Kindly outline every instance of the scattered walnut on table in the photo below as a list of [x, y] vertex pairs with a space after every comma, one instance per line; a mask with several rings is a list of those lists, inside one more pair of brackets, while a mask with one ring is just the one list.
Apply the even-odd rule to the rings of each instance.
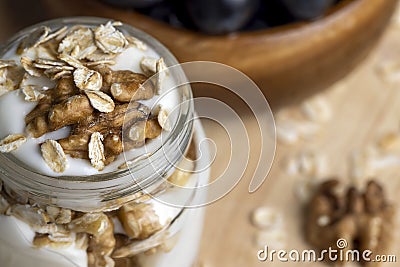
[[[354, 187], [348, 187], [346, 194], [338, 194], [335, 188], [339, 186], [338, 180], [328, 180], [320, 185], [312, 199], [308, 205], [305, 224], [307, 240], [318, 249], [322, 250], [331, 247], [335, 249], [338, 239], [344, 239], [349, 243], [345, 250], [355, 249], [360, 251], [371, 250], [374, 255], [382, 255], [388, 252], [393, 234], [392, 233], [395, 212], [393, 207], [387, 200], [383, 188], [375, 181], [371, 180], [367, 185], [365, 190], [361, 191]], [[368, 266], [380, 266], [377, 262], [366, 263], [361, 263]]]

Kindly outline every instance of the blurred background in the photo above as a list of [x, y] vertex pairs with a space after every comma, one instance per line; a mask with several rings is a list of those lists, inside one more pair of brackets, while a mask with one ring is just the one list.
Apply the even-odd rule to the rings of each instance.
[[[315, 186], [330, 177], [336, 177], [344, 186], [354, 185], [362, 189], [371, 176], [384, 186], [388, 201], [396, 204], [400, 187], [399, 171], [400, 165], [400, 18], [397, 0], [220, 0], [102, 0], [42, 0], [38, 1], [2, 0], [0, 4], [0, 42], [4, 42], [22, 28], [47, 19], [69, 16], [100, 16], [122, 21], [145, 31], [159, 40], [182, 62], [201, 60], [216, 61], [235, 67], [253, 79], [268, 100], [275, 116], [278, 142], [275, 160], [267, 180], [259, 190], [251, 195], [248, 191], [248, 185], [258, 162], [260, 142], [255, 117], [241, 100], [218, 87], [206, 85], [194, 85], [195, 96], [210, 96], [225, 102], [235, 109], [248, 131], [251, 150], [250, 161], [242, 181], [229, 195], [208, 207], [198, 266], [264, 266], [269, 264], [258, 262], [257, 251], [266, 245], [278, 249], [308, 249], [312, 247], [306, 240], [306, 210]], [[229, 141], [222, 127], [210, 121], [204, 121], [207, 134], [216, 144], [217, 156], [212, 168], [212, 177], [218, 177], [228, 165]], [[386, 253], [396, 254], [400, 252], [400, 238], [397, 230], [398, 220], [396, 216], [391, 233], [394, 241]], [[270, 266], [324, 266], [323, 263], [274, 263]], [[234, 119], [227, 118], [226, 123], [237, 124]], [[382, 266], [396, 266], [393, 262]]]

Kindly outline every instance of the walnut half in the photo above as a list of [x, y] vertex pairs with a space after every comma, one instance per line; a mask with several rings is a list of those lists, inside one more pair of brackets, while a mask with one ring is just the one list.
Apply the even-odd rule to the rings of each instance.
[[[361, 252], [368, 250], [372, 251], [374, 255], [382, 255], [388, 252], [393, 234], [391, 232], [393, 228], [394, 218], [394, 207], [388, 203], [382, 186], [373, 180], [368, 183], [364, 192], [361, 192], [353, 186], [348, 188], [344, 195], [337, 192], [337, 188], [341, 184], [336, 180], [328, 180], [320, 185], [307, 208], [308, 213], [306, 217], [306, 237], [309, 243], [321, 250], [328, 249], [329, 247], [336, 248], [338, 239], [345, 239], [349, 245], [342, 250], [357, 250]], [[379, 266], [379, 262], [360, 262], [366, 266]]]

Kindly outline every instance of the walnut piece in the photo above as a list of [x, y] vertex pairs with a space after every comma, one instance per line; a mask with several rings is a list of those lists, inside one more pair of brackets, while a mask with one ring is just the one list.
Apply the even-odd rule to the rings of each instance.
[[75, 95], [58, 104], [54, 105], [50, 110], [48, 116], [51, 130], [56, 130], [69, 125], [75, 124], [80, 122], [88, 116], [92, 114], [94, 110], [91, 105], [90, 101], [87, 96], [83, 95]]
[[[369, 182], [365, 191], [361, 192], [354, 187], [348, 188], [346, 194], [338, 194], [336, 189], [339, 185], [338, 180], [328, 180], [320, 185], [308, 206], [308, 213], [306, 217], [306, 235], [308, 242], [321, 250], [336, 246], [338, 239], [345, 239], [348, 243], [346, 250], [354, 249], [360, 251], [371, 250], [374, 255], [382, 255], [388, 252], [391, 243], [394, 218], [394, 208], [387, 201], [382, 187], [377, 182], [373, 181]], [[370, 266], [378, 266], [378, 263], [361, 263]]]
[[120, 208], [118, 212], [118, 217], [122, 224], [128, 236], [133, 239], [138, 239], [142, 240], [149, 237], [161, 229], [163, 227], [160, 223], [159, 218], [150, 204], [140, 203], [142, 204], [132, 203], [128, 203]]
[[152, 98], [154, 95], [153, 88], [146, 84], [148, 86], [141, 86], [147, 79], [145, 75], [128, 71], [113, 71], [111, 81], [111, 86], [110, 90], [113, 97], [116, 101], [128, 103], [129, 102], [139, 100], [144, 100]]
[[116, 241], [114, 235], [114, 227], [112, 221], [103, 213], [87, 213], [73, 220], [69, 225], [69, 229], [74, 231], [78, 233], [86, 233], [91, 235], [92, 237], [89, 242], [88, 252], [89, 266], [92, 267], [98, 267], [113, 266], [113, 261], [110, 256], [114, 249]]

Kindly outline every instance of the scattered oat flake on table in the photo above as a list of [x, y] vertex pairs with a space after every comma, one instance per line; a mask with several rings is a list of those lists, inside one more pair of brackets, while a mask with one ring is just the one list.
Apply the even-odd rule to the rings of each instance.
[[400, 166], [400, 155], [396, 155], [392, 154], [393, 155], [388, 154], [390, 155], [384, 155], [379, 157], [375, 159], [371, 162], [372, 167], [376, 172], [385, 170], [392, 167], [397, 168], [399, 168]]
[[260, 229], [276, 229], [282, 227], [283, 221], [282, 215], [272, 208], [263, 206], [264, 207], [259, 207], [252, 211], [251, 216], [251, 221], [254, 226]]
[[13, 135], [9, 135], [0, 141], [0, 152], [3, 153], [8, 153], [17, 149], [28, 140], [26, 138], [24, 135], [18, 134], [11, 134]]
[[301, 105], [301, 109], [307, 118], [313, 121], [320, 122], [325, 122], [329, 121], [332, 117], [332, 111], [330, 106], [328, 102], [324, 97], [320, 96], [316, 96], [304, 101]]
[[321, 125], [311, 121], [297, 120], [293, 119], [281, 118], [278, 115], [276, 118], [276, 130], [277, 140], [281, 143], [290, 145], [295, 143], [303, 139], [307, 139], [314, 138], [319, 133], [321, 129]]
[[303, 140], [307, 140], [312, 139], [318, 136], [321, 132], [322, 127], [321, 126], [319, 123], [316, 123], [312, 121], [300, 121], [295, 124], [296, 131], [297, 130], [298, 131], [300, 136]]
[[61, 146], [57, 141], [53, 140], [46, 140], [41, 146], [41, 152], [44, 159], [46, 163], [54, 172], [61, 173], [65, 171], [67, 167], [68, 164], [67, 159], [62, 147]]
[[299, 175], [311, 177], [321, 176], [326, 174], [327, 170], [327, 163], [326, 158], [322, 155], [318, 153], [311, 151], [302, 151], [296, 155], [291, 157], [284, 161], [286, 173], [294, 176]]
[[298, 131], [295, 130], [295, 126], [292, 122], [288, 122], [280, 121], [276, 120], [276, 133], [277, 139], [280, 143], [287, 144], [287, 145], [294, 144], [300, 140], [300, 136]]
[[386, 152], [389, 151], [400, 151], [400, 134], [398, 133], [389, 133], [382, 136], [378, 142], [378, 144], [379, 148]]
[[93, 108], [94, 108], [101, 112], [108, 113], [113, 111], [115, 107], [115, 104], [112, 98], [108, 95], [100, 91], [86, 90], [85, 93], [89, 100]]
[[261, 231], [257, 231], [254, 236], [254, 238], [255, 246], [260, 247], [268, 246], [271, 249], [276, 249], [274, 250], [283, 249], [286, 247], [286, 235], [284, 230], [279, 229], [279, 230], [268, 231], [268, 230]]
[[103, 142], [103, 136], [98, 132], [96, 132], [91, 135], [90, 141], [88, 146], [89, 152], [89, 158], [93, 167], [100, 171], [104, 169], [105, 165], [104, 144], [103, 146], [102, 140]]
[[376, 66], [375, 70], [379, 78], [383, 81], [389, 83], [395, 83], [400, 81], [400, 60], [392, 60], [394, 61], [389, 61], [383, 62], [380, 64]]

